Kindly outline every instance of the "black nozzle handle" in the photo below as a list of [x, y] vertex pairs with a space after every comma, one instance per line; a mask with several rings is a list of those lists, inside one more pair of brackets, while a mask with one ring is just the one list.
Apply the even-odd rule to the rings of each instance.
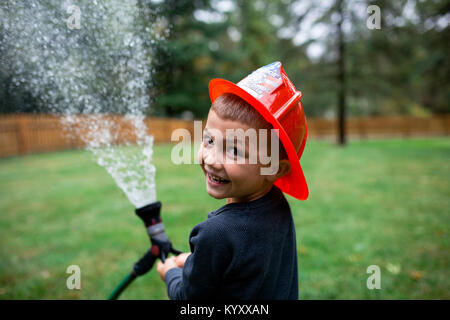
[[133, 271], [136, 276], [140, 276], [148, 272], [153, 266], [157, 258], [154, 254], [151, 249], [144, 254], [138, 262], [136, 262], [133, 268]]

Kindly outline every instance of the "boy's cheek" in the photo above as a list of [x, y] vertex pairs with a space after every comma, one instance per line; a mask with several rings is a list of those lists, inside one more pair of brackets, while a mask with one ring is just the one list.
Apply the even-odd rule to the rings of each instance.
[[197, 153], [197, 162], [198, 164], [202, 164], [203, 163], [202, 158], [203, 153], [202, 148], [203, 147], [200, 147]]

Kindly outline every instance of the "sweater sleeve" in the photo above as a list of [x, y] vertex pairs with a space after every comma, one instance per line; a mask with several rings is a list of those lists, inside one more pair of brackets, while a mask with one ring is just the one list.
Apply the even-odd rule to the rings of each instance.
[[208, 219], [204, 222], [199, 224], [191, 231], [190, 240], [191, 255], [187, 259], [183, 269], [177, 268], [172, 269], [167, 272], [165, 280], [169, 298], [173, 300], [210, 299], [215, 296], [216, 290], [225, 272], [231, 261], [231, 251], [230, 244], [227, 240], [226, 233], [223, 226]]

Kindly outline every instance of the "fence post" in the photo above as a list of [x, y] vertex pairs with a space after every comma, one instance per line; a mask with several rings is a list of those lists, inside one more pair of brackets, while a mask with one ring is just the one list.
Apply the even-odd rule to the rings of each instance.
[[448, 136], [450, 132], [450, 115], [444, 115], [443, 117], [442, 115], [442, 120], [444, 125], [445, 135], [447, 135]]
[[358, 120], [359, 136], [360, 140], [366, 140], [367, 138], [367, 136], [365, 124], [365, 117], [362, 116], [358, 118]]
[[28, 122], [25, 115], [19, 115], [17, 118], [16, 126], [17, 132], [16, 130], [17, 136], [19, 154], [24, 155], [22, 154], [27, 154], [30, 150], [29, 146], [28, 135], [27, 135], [29, 128]]

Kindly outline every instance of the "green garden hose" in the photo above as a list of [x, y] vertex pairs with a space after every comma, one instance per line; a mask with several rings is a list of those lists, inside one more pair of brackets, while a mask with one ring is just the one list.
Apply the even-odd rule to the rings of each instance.
[[118, 284], [114, 290], [108, 298], [108, 300], [116, 300], [119, 296], [128, 286], [136, 277], [136, 273], [132, 272], [125, 277], [124, 277], [122, 281]]

